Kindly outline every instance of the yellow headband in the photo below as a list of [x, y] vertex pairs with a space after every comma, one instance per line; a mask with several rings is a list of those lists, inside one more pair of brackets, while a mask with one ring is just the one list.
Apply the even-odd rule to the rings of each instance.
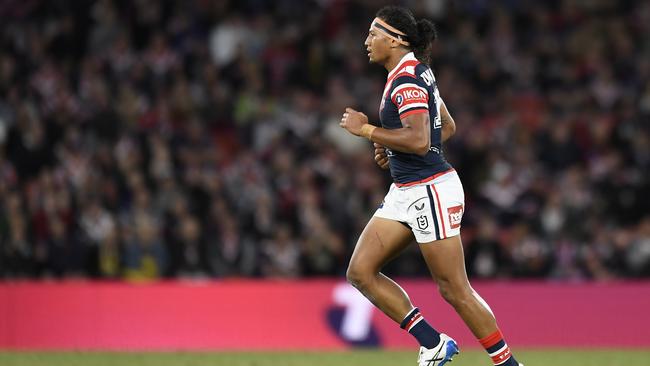
[[403, 39], [406, 38], [406, 34], [399, 30], [393, 27], [381, 19], [377, 17], [372, 22], [371, 28], [374, 28], [389, 38], [390, 38], [405, 46], [409, 46], [411, 44]]

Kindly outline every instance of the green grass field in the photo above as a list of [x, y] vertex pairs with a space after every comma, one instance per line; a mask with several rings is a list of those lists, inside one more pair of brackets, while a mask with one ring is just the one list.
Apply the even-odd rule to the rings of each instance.
[[[287, 366], [386, 366], [415, 365], [416, 357], [415, 352], [394, 352], [370, 350], [366, 351], [334, 352], [294, 352], [261, 352], [193, 353], [74, 353], [70, 352], [60, 353], [24, 353], [0, 352], [0, 366], [111, 366], [115, 365], [124, 366]], [[562, 366], [650, 366], [650, 350], [611, 351], [603, 350], [554, 350], [539, 350], [517, 351], [517, 357], [528, 366]], [[490, 361], [484, 353], [476, 350], [464, 351], [454, 359], [453, 366], [491, 366]]]

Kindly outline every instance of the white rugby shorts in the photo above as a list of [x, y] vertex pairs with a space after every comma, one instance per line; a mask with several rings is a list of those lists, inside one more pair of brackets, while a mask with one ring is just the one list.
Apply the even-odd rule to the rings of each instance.
[[423, 182], [412, 185], [399, 187], [393, 183], [379, 208], [375, 212], [374, 216], [401, 222], [409, 226], [413, 233], [418, 243], [426, 243], [455, 236], [460, 233], [461, 222], [464, 211], [464, 193], [461, 181], [455, 170], [450, 170], [427, 182]]

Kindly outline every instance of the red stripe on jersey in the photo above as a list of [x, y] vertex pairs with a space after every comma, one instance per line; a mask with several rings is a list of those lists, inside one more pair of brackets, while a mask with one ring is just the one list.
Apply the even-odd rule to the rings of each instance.
[[428, 109], [424, 108], [413, 108], [415, 109], [411, 109], [401, 114], [400, 115], [400, 119], [403, 119], [411, 115], [428, 113], [429, 112]]
[[[390, 91], [392, 82], [398, 77], [403, 76], [408, 76], [415, 77], [415, 68], [420, 62], [417, 60], [409, 60], [398, 66], [394, 75], [389, 75], [386, 83], [384, 88], [384, 92], [382, 96], [382, 102], [386, 98], [386, 94], [390, 95]], [[414, 71], [413, 73], [405, 72], [406, 68], [412, 66]]]
[[407, 76], [415, 78], [417, 76], [413, 73], [412, 73], [404, 71], [397, 74], [393, 78], [388, 81], [392, 83], [395, 79], [396, 79], [403, 76]]
[[385, 85], [385, 88], [389, 86], [395, 79], [401, 76], [415, 76], [415, 73], [411, 73], [403, 71], [407, 67], [412, 66], [415, 68], [419, 63], [419, 61], [415, 60], [411, 60], [405, 62], [401, 65], [399, 70], [397, 71], [395, 75], [389, 77]]
[[396, 187], [407, 187], [419, 184], [428, 182], [443, 175], [454, 171], [454, 169], [453, 168], [446, 171], [437, 173], [431, 176], [424, 179], [407, 183], [394, 183]]
[[388, 73], [387, 78], [392, 78], [398, 73], [406, 66], [408, 65], [408, 66], [419, 63], [419, 61], [414, 56], [409, 58], [407, 54], [406, 56], [402, 58], [394, 68]]

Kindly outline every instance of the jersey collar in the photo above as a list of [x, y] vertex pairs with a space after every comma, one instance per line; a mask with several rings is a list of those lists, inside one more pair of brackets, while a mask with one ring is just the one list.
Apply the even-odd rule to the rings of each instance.
[[417, 58], [415, 57], [413, 52], [409, 52], [402, 57], [398, 63], [389, 73], [387, 77], [387, 79], [389, 79], [397, 73], [401, 68], [404, 63], [408, 61], [417, 61]]

